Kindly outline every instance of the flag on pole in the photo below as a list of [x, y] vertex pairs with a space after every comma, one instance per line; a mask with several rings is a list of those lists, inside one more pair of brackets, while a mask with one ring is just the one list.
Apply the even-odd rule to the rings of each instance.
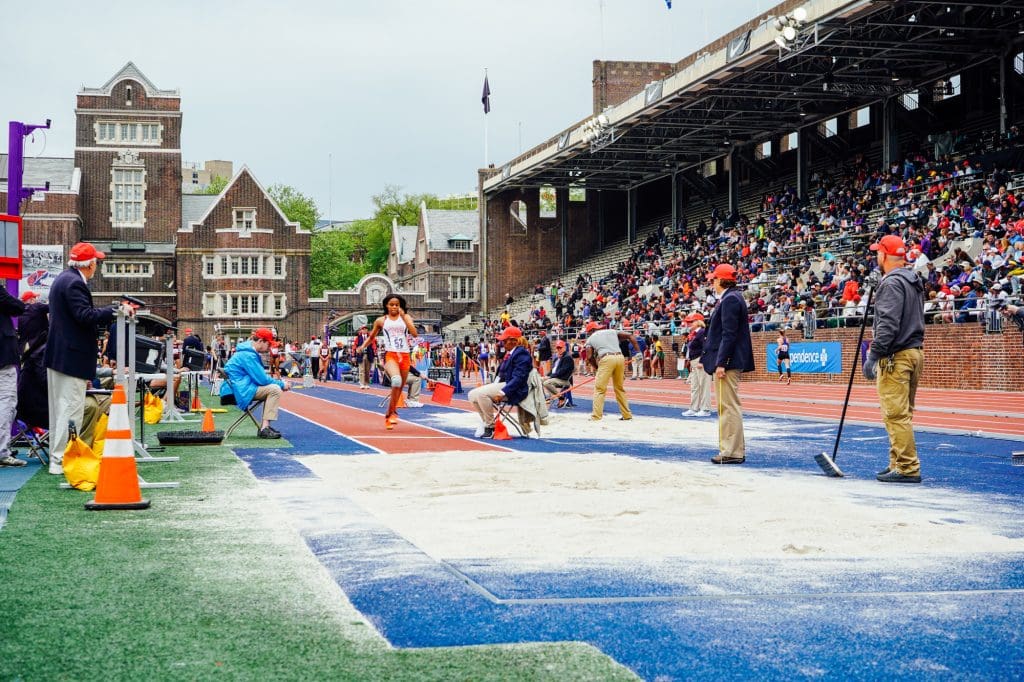
[[482, 96], [481, 100], [483, 105], [484, 112], [485, 114], [489, 113], [490, 109], [490, 91], [488, 78], [485, 73], [485, 78], [483, 86]]
[[665, 0], [668, 10], [672, 8], [672, 0]]

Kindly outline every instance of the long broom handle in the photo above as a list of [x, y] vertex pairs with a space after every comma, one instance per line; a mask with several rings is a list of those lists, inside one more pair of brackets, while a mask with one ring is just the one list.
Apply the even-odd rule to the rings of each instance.
[[550, 400], [558, 398], [576, 388], [583, 386], [595, 380], [596, 376], [587, 379], [577, 384], [572, 384], [560, 392], [556, 394], [551, 396]]
[[874, 292], [874, 287], [868, 289], [867, 301], [865, 305], [864, 317], [862, 322], [856, 347], [846, 394], [844, 401], [839, 425], [833, 451], [832, 462], [836, 461], [839, 445], [849, 401], [851, 395], [853, 383], [861, 350], [872, 299]]

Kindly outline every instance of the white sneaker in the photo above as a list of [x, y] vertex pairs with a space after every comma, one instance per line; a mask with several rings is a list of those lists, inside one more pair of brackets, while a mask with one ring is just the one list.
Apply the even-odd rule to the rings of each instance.
[[0, 459], [0, 466], [9, 467], [22, 467], [27, 465], [27, 462], [23, 460], [17, 458], [9, 454]]
[[698, 414], [699, 413], [691, 409], [689, 409], [683, 412], [682, 411], [682, 416], [686, 417], [690, 417], [697, 416]]
[[697, 411], [694, 416], [701, 417], [707, 417], [712, 415], [709, 411]]
[[423, 404], [417, 400], [406, 400], [406, 406], [412, 408], [422, 408]]
[[61, 462], [55, 462], [51, 459], [49, 466], [49, 473], [53, 475], [63, 475], [63, 468]]

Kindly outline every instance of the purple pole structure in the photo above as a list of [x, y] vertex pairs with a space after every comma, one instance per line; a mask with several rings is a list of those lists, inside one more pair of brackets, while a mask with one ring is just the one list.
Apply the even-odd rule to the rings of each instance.
[[[20, 205], [23, 200], [32, 196], [35, 191], [45, 191], [49, 189], [49, 182], [43, 187], [23, 187], [23, 180], [24, 169], [23, 160], [23, 138], [37, 129], [49, 129], [52, 121], [48, 118], [45, 124], [26, 124], [15, 121], [9, 121], [8, 165], [7, 214], [16, 216], [20, 215]], [[18, 281], [7, 279], [6, 284], [6, 290], [14, 297], [18, 296]]]

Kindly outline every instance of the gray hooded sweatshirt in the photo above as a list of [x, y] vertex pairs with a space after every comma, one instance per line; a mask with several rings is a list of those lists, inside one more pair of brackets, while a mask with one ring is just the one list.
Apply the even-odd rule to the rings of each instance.
[[870, 354], [876, 358], [887, 357], [901, 350], [922, 347], [924, 338], [923, 291], [923, 281], [910, 268], [902, 267], [891, 271], [884, 276], [874, 296], [875, 310], [873, 328], [873, 340], [870, 347]]

